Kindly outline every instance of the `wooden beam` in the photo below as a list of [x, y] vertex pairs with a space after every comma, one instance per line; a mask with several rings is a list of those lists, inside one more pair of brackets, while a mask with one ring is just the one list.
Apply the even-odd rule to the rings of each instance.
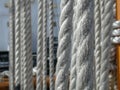
[[[117, 74], [118, 80], [117, 78], [118, 82], [118, 90], [120, 90], [120, 44], [118, 45], [117, 46]], [[117, 17], [116, 15], [118, 21], [119, 19], [120, 21], [120, 0], [116, 0], [116, 13]]]

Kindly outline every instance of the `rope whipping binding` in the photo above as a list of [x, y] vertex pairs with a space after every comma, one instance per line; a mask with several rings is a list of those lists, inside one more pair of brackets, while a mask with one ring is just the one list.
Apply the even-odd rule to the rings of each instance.
[[95, 4], [94, 13], [95, 13], [94, 17], [95, 23], [95, 61], [96, 65], [95, 63], [96, 72], [95, 70], [96, 74], [96, 90], [99, 90], [100, 80], [100, 67], [101, 53], [101, 44], [100, 46], [101, 42], [101, 25], [100, 21], [101, 23], [100, 10], [100, 4], [99, 0], [95, 0], [94, 2]]
[[47, 0], [43, 0], [43, 90], [47, 90], [47, 85], [46, 81], [47, 73]]
[[120, 26], [120, 21], [115, 21], [113, 24], [114, 31], [113, 29], [112, 34], [112, 38], [111, 39], [113, 44], [119, 44], [120, 42], [120, 28], [119, 30]]
[[31, 1], [29, 0], [24, 1], [24, 0], [22, 2], [23, 7], [22, 5], [23, 10], [22, 8], [23, 12], [22, 10], [22, 23], [25, 23], [22, 25], [23, 33], [23, 55], [24, 69], [24, 90], [33, 90], [32, 75], [33, 77], [32, 73], [32, 69], [33, 65], [32, 60], [32, 48], [31, 44], [32, 46], [31, 39], [32, 41], [31, 36], [32, 36], [31, 29]]
[[9, 79], [9, 88], [10, 90], [14, 90], [14, 70], [15, 66], [14, 68], [15, 60], [14, 62], [15, 58], [15, 55], [14, 57], [15, 51], [15, 47], [14, 49], [15, 45], [15, 24], [14, 20], [15, 16], [15, 9], [14, 11], [15, 5], [14, 0], [10, 0], [10, 15], [9, 19], [10, 29], [10, 50], [9, 54], [10, 52], [9, 57], [9, 61], [10, 59], [9, 66], [9, 70], [10, 74]]
[[70, 61], [71, 49], [70, 51], [71, 47], [71, 41], [72, 25], [73, 9], [73, 0], [61, 0], [61, 7], [60, 22], [60, 29], [58, 37], [58, 44], [57, 59], [58, 59], [56, 69], [56, 79], [55, 86], [55, 90], [66, 90], [68, 89], [69, 71]]
[[[77, 54], [76, 65], [77, 73], [76, 86], [76, 90], [93, 90], [93, 81], [94, 83], [93, 74], [93, 61], [94, 51], [93, 53], [94, 47], [93, 48], [94, 44], [94, 35], [93, 36], [94, 30], [94, 16], [93, 18], [94, 10], [94, 0], [77, 0], [77, 9], [76, 14], [77, 20], [76, 25], [77, 23], [76, 27], [77, 26], [76, 30], [77, 34], [76, 36], [77, 50]], [[92, 39], [93, 41], [91, 41]]]
[[43, 54], [42, 49], [43, 45], [42, 42], [43, 44], [43, 39], [42, 35], [43, 31], [43, 1], [42, 0], [38, 0], [38, 29], [37, 33], [38, 31], [37, 36], [37, 85], [36, 90], [42, 90], [42, 68], [43, 70], [42, 66], [43, 68], [42, 63], [43, 65], [42, 61], [43, 57], [42, 56]]
[[111, 45], [110, 43], [110, 39], [112, 28], [113, 13], [112, 8], [113, 10], [113, 0], [104, 0], [104, 10], [103, 8], [104, 12], [100, 14], [103, 15], [101, 19], [102, 20], [101, 23], [102, 23], [101, 25], [102, 29], [101, 34], [101, 43], [102, 41], [101, 48], [101, 54], [102, 52], [101, 57], [101, 67], [100, 74], [101, 72], [100, 83], [100, 90], [108, 90], [109, 86], [108, 83], [109, 85], [108, 81], [108, 77], [109, 73], [108, 72], [109, 70], [108, 65], [109, 67], [110, 53], [110, 49]]
[[20, 22], [20, 0], [15, 0], [15, 88], [20, 88], [20, 61], [21, 63], [20, 54], [20, 50], [21, 52], [20, 47], [20, 28], [21, 30], [20, 25], [21, 27]]
[[49, 73], [50, 77], [50, 90], [54, 90], [54, 35], [53, 31], [54, 33], [53, 22], [53, 11], [54, 13], [53, 8], [53, 0], [49, 0], [49, 54], [50, 58], [49, 62], [50, 60], [49, 64], [50, 68], [49, 69], [50, 73], [49, 71], [50, 75]]

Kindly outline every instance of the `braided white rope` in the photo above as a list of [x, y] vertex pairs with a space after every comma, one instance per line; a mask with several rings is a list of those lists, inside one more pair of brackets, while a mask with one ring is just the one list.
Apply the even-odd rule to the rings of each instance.
[[95, 0], [94, 2], [95, 4], [95, 8], [94, 13], [95, 13], [94, 17], [95, 21], [95, 61], [96, 65], [95, 63], [96, 73], [96, 90], [99, 90], [100, 80], [100, 66], [101, 52], [101, 44], [100, 46], [101, 42], [101, 37], [100, 39], [101, 35], [101, 25], [100, 21], [101, 23], [100, 12], [100, 4], [99, 0]]
[[17, 88], [20, 84], [20, 59], [21, 61], [20, 56], [20, 50], [21, 52], [20, 47], [20, 0], [15, 0], [15, 87]]
[[56, 79], [55, 86], [55, 90], [67, 90], [68, 88], [68, 80], [69, 74], [68, 76], [69, 72], [70, 56], [71, 52], [70, 54], [71, 44], [71, 38], [72, 26], [73, 6], [72, 8], [73, 4], [73, 0], [61, 0], [61, 8], [60, 23], [60, 28], [58, 40], [58, 48], [57, 57], [58, 59], [56, 69]]
[[30, 14], [31, 8], [31, 1], [29, 0], [24, 1], [24, 0], [22, 1], [23, 5], [23, 9], [24, 7], [23, 11], [24, 9], [22, 16], [22, 21], [24, 22], [21, 22], [25, 24], [22, 26], [23, 30], [23, 55], [24, 69], [24, 90], [33, 90], [32, 79], [32, 48], [31, 44], [32, 46], [31, 41], [31, 12]]
[[47, 0], [43, 0], [43, 90], [47, 90], [46, 78], [47, 74]]
[[14, 28], [15, 30], [14, 26], [15, 22], [14, 21], [14, 16], [15, 18], [14, 14], [15, 16], [14, 7], [14, 0], [10, 0], [10, 7], [11, 5], [10, 10], [10, 17], [8, 18], [10, 18], [9, 22], [10, 26], [10, 46], [9, 59], [9, 69], [10, 73], [9, 80], [9, 88], [10, 90], [14, 90], [14, 58], [15, 60], [14, 54], [15, 54], [14, 50], [15, 42], [14, 37], [15, 39], [14, 35], [15, 33]]
[[43, 43], [42, 40], [43, 42], [42, 37], [43, 23], [42, 19], [43, 21], [42, 17], [43, 19], [43, 17], [42, 13], [43, 15], [42, 10], [43, 12], [42, 8], [43, 10], [43, 4], [42, 6], [43, 2], [42, 0], [38, 0], [38, 28], [37, 41], [37, 85], [36, 90], [42, 90], [42, 66], [43, 68], [42, 63], [42, 58], [43, 60], [42, 55], [43, 54], [42, 49], [43, 45], [41, 44]]
[[76, 90], [93, 90], [93, 81], [94, 83], [93, 74], [93, 55], [94, 57], [93, 47], [94, 45], [93, 44], [94, 38], [92, 34], [93, 34], [94, 30], [93, 28], [94, 24], [93, 25], [94, 17], [93, 18], [94, 10], [94, 0], [77, 0], [77, 24], [76, 22], [77, 26], [76, 30], [77, 34], [76, 36], [77, 42], [76, 40], [77, 44], [77, 56], [76, 63], [77, 75], [76, 86]]
[[49, 29], [50, 31], [49, 32], [50, 36], [49, 34], [49, 53], [50, 61], [49, 59], [50, 72], [49, 71], [50, 75], [50, 90], [54, 90], [54, 35], [53, 30], [54, 32], [53, 25], [53, 0], [49, 0], [49, 24], [50, 22]]
[[103, 26], [102, 30], [102, 34], [101, 38], [102, 37], [101, 39], [102, 43], [101, 50], [102, 54], [101, 55], [101, 70], [100, 74], [101, 72], [100, 83], [100, 90], [108, 90], [109, 86], [108, 85], [108, 74], [109, 76], [108, 71], [109, 71], [108, 66], [110, 58], [110, 45], [111, 47], [110, 42], [110, 40], [112, 27], [112, 23], [113, 15], [112, 17], [113, 13], [112, 14], [113, 10], [112, 12], [113, 4], [113, 0], [104, 0], [104, 4], [105, 4], [104, 8], [104, 12], [100, 14], [103, 14], [103, 18], [101, 19], [102, 21], [102, 28]]

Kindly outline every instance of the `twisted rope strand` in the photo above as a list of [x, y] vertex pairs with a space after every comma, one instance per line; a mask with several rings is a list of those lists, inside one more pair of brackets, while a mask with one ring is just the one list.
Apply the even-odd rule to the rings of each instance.
[[43, 90], [47, 90], [46, 78], [47, 74], [47, 0], [43, 0]]
[[113, 15], [112, 17], [113, 13], [112, 14], [113, 10], [112, 12], [113, 4], [113, 0], [104, 0], [104, 4], [105, 4], [104, 8], [103, 19], [101, 19], [102, 21], [102, 28], [103, 26], [102, 31], [102, 38], [101, 39], [102, 43], [101, 52], [102, 52], [101, 57], [101, 69], [100, 74], [101, 72], [100, 83], [100, 90], [108, 90], [109, 86], [108, 85], [108, 74], [109, 68], [108, 70], [108, 65], [110, 58], [110, 39], [112, 27], [112, 21]]
[[61, 8], [60, 23], [60, 28], [58, 40], [58, 49], [57, 56], [58, 60], [56, 68], [56, 77], [55, 90], [67, 90], [68, 88], [68, 79], [69, 75], [68, 77], [69, 72], [70, 56], [71, 52], [70, 54], [71, 44], [71, 40], [72, 24], [73, 8], [73, 0], [61, 0]]
[[33, 85], [32, 81], [33, 77], [32, 70], [33, 72], [33, 65], [32, 52], [32, 32], [31, 27], [32, 29], [31, 24], [31, 0], [26, 0], [26, 31], [27, 29], [26, 33], [26, 37], [27, 45], [26, 43], [27, 48], [26, 46], [27, 51], [26, 49], [27, 53], [27, 61], [28, 59], [27, 63], [27, 67], [28, 71], [27, 70], [28, 77], [27, 75], [28, 81], [28, 85], [29, 83], [28, 90], [33, 90]]
[[9, 22], [10, 26], [10, 50], [9, 54], [10, 52], [9, 57], [9, 69], [10, 73], [9, 80], [9, 84], [10, 90], [14, 90], [14, 61], [15, 57], [14, 56], [15, 52], [14, 48], [15, 44], [15, 39], [14, 41], [15, 37], [15, 31], [14, 30], [15, 28], [14, 23], [15, 25], [14, 19], [15, 15], [14, 6], [14, 0], [10, 0], [10, 7], [11, 5], [10, 10], [10, 15], [9, 20], [10, 18]]
[[15, 0], [15, 87], [17, 88], [20, 84], [20, 0]]
[[77, 10], [76, 5], [77, 5], [76, 1], [78, 0], [75, 0], [74, 3], [74, 8], [73, 21], [73, 32], [72, 39], [73, 37], [72, 44], [73, 42], [72, 51], [72, 56], [71, 60], [70, 73], [70, 82], [69, 89], [72, 90], [76, 90], [76, 50], [77, 52], [76, 45], [76, 33], [77, 35], [76, 28], [76, 20], [77, 22], [76, 17], [76, 8]]
[[24, 9], [22, 16], [23, 14], [22, 18], [23, 22], [24, 23], [22, 29], [23, 27], [23, 54], [24, 68], [24, 90], [33, 90], [32, 79], [32, 53], [31, 38], [31, 13], [30, 12], [31, 8], [30, 4], [31, 6], [31, 1], [29, 0], [24, 1], [24, 0], [22, 1], [23, 5], [23, 9], [24, 7], [23, 11]]
[[95, 21], [95, 60], [96, 66], [95, 64], [96, 72], [96, 90], [99, 90], [100, 80], [100, 67], [101, 53], [101, 45], [100, 47], [101, 41], [101, 37], [100, 39], [101, 35], [101, 25], [100, 21], [101, 23], [100, 10], [100, 5], [99, 0], [96, 0], [94, 1], [95, 5], [95, 17], [94, 15], [95, 19], [94, 17]]
[[50, 71], [50, 90], [54, 90], [54, 35], [53, 30], [54, 32], [53, 27], [53, 0], [49, 0], [49, 24], [50, 22], [49, 31], [50, 29], [49, 34], [50, 32], [49, 39], [49, 53], [50, 61], [49, 59], [50, 63], [49, 61]]
[[43, 42], [42, 37], [43, 23], [42, 19], [43, 21], [42, 17], [43, 19], [43, 14], [42, 16], [43, 12], [42, 14], [43, 5], [43, 1], [42, 0], [38, 0], [38, 32], [37, 39], [38, 37], [37, 42], [37, 86], [36, 90], [42, 90], [42, 66], [43, 68], [42, 63], [42, 58], [43, 60], [42, 55], [43, 54], [42, 49], [43, 45], [41, 44], [43, 43], [42, 40]]
[[93, 15], [94, 11], [94, 0], [77, 0], [77, 9], [76, 13], [77, 21], [76, 23], [77, 25], [76, 31], [77, 33], [76, 37], [77, 49], [76, 66], [77, 73], [76, 86], [76, 90], [93, 90], [93, 81], [94, 83], [93, 74], [93, 59], [94, 53], [93, 51], [94, 47], [93, 49], [94, 44], [93, 43], [94, 39], [93, 34], [94, 30], [93, 28], [94, 24], [93, 23], [94, 19]]
[[21, 90], [24, 90], [24, 80], [26, 80], [26, 78], [24, 78], [24, 68], [25, 70], [24, 65], [25, 67], [24, 62], [24, 49], [25, 51], [24, 46], [24, 37], [25, 23], [26, 19], [25, 18], [26, 13], [25, 10], [25, 1], [23, 0], [21, 0], [21, 8], [22, 6], [21, 11], [21, 34], [20, 32], [21, 38], [21, 88], [20, 86]]

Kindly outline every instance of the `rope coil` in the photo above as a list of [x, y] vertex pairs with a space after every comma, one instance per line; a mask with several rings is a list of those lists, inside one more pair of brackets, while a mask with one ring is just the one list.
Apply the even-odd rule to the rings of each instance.
[[113, 44], [119, 44], [120, 42], [120, 28], [119, 30], [120, 26], [120, 21], [116, 21], [113, 23], [113, 27], [114, 31], [113, 29], [112, 34], [111, 40]]

